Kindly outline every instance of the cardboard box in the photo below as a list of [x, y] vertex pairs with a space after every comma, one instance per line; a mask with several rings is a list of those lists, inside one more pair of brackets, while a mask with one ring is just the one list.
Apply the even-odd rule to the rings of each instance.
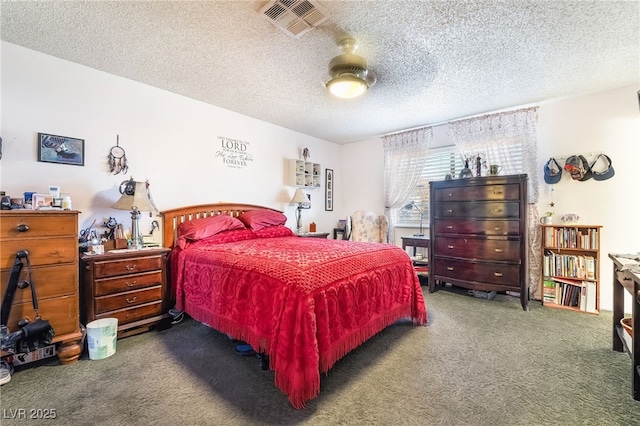
[[30, 352], [24, 353], [14, 354], [10, 357], [12, 357], [13, 365], [16, 366], [22, 365], [37, 361], [55, 356], [57, 353], [56, 348], [57, 347], [53, 344], [35, 350]]

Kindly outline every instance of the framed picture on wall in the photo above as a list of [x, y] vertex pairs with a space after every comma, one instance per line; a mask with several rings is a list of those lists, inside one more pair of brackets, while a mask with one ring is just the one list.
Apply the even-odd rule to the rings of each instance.
[[84, 140], [70, 137], [47, 134], [42, 133], [38, 133], [38, 161], [64, 164], [84, 166]]
[[325, 211], [333, 211], [333, 202], [334, 198], [333, 195], [334, 181], [333, 176], [334, 178], [334, 173], [332, 169], [325, 169]]

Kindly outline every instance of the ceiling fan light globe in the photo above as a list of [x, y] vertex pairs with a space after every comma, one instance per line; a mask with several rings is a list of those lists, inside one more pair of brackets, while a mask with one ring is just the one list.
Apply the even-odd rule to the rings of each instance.
[[367, 82], [353, 75], [349, 74], [347, 75], [342, 75], [332, 79], [326, 85], [327, 88], [334, 96], [346, 99], [354, 98], [363, 94], [368, 88]]

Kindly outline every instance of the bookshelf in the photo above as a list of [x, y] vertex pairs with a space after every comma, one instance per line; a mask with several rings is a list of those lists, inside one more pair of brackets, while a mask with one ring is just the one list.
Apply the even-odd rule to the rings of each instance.
[[594, 314], [598, 314], [600, 309], [600, 271], [600, 238], [602, 225], [541, 225], [542, 235], [542, 301], [544, 306]]

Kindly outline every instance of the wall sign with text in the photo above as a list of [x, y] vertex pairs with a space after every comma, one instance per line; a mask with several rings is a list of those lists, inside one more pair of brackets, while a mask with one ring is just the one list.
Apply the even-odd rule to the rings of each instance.
[[247, 167], [254, 160], [252, 155], [249, 151], [249, 142], [242, 141], [222, 136], [218, 136], [219, 144], [219, 149], [215, 152], [215, 157], [221, 158], [222, 163], [228, 167], [232, 168], [241, 169]]

